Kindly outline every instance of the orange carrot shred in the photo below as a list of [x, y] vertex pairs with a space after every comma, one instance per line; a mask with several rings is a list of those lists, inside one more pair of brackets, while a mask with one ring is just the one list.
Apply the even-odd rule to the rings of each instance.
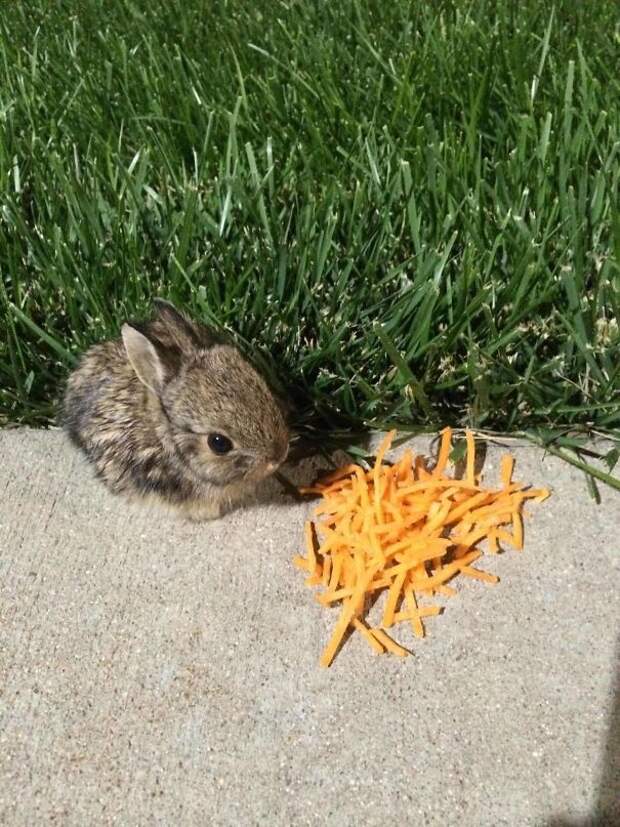
[[440, 606], [434, 605], [432, 606], [425, 606], [419, 607], [413, 612], [408, 610], [406, 611], [397, 612], [394, 617], [394, 621], [395, 623], [426, 617], [435, 616], [441, 614], [444, 608]]
[[354, 628], [362, 634], [362, 635], [376, 652], [379, 654], [385, 653], [384, 647], [370, 629], [358, 618], [354, 618], [353, 623]]
[[407, 571], [403, 570], [395, 577], [388, 593], [388, 597], [385, 606], [383, 618], [383, 627], [390, 627], [393, 623], [398, 600], [401, 594], [404, 581], [407, 575]]
[[400, 657], [404, 657], [408, 654], [407, 650], [400, 646], [382, 630], [377, 628], [374, 628], [370, 630], [375, 637], [385, 648], [387, 650]]
[[511, 482], [514, 465], [514, 458], [509, 454], [507, 454], [502, 457], [500, 469], [500, 476], [503, 487], [505, 488], [509, 486]]
[[493, 584], [499, 582], [499, 577], [484, 571], [468, 566], [461, 567], [461, 573], [473, 578], [481, 580]]
[[447, 598], [455, 596], [458, 594], [457, 590], [449, 586], [445, 585], [441, 585], [436, 588], [437, 593]]
[[413, 479], [412, 469], [414, 457], [411, 450], [406, 450], [396, 468], [396, 474], [398, 481], [403, 482], [409, 481]]
[[355, 592], [344, 606], [331, 638], [321, 657], [320, 664], [325, 667], [329, 666], [334, 657], [348, 626], [353, 618], [357, 613], [363, 600], [366, 589], [373, 577], [378, 567], [369, 570], [364, 576], [361, 581], [357, 586]]
[[517, 550], [523, 550], [523, 524], [522, 517], [520, 510], [523, 501], [522, 497], [515, 497], [514, 509], [512, 513], [513, 533], [514, 543]]
[[[322, 498], [304, 527], [306, 556], [295, 555], [292, 563], [306, 573], [305, 584], [319, 589], [315, 599], [323, 606], [340, 605], [340, 613], [320, 660], [321, 666], [329, 667], [349, 631], [361, 634], [376, 653], [388, 652], [404, 658], [409, 652], [384, 631], [406, 622], [417, 639], [425, 636], [423, 618], [442, 614], [443, 606], [421, 606], [418, 597], [437, 595], [452, 597], [458, 593], [448, 582], [462, 576], [492, 584], [500, 578], [471, 565], [484, 554], [479, 544], [486, 540], [485, 550], [497, 554], [500, 543], [523, 549], [523, 502], [540, 502], [549, 495], [548, 489], [535, 489], [511, 481], [515, 461], [509, 454], [500, 460], [500, 488], [483, 488], [475, 471], [475, 440], [472, 432], [466, 431], [466, 469], [464, 479], [458, 480], [447, 475], [452, 435], [450, 428], [443, 429], [435, 467], [430, 470], [425, 459], [407, 451], [392, 465], [384, 463], [396, 432], [386, 434], [369, 469], [353, 464], [339, 468], [303, 491], [317, 494]], [[381, 611], [381, 627], [369, 624], [366, 614]], [[375, 598], [385, 601], [374, 609]]]
[[406, 601], [413, 631], [416, 636], [420, 638], [423, 638], [425, 634], [424, 626], [421, 621], [421, 618], [415, 595], [413, 588], [408, 588], [405, 593]]
[[383, 459], [390, 447], [394, 437], [397, 431], [393, 430], [386, 434], [377, 451], [374, 469], [375, 472], [381, 470]]
[[323, 586], [328, 587], [331, 573], [332, 563], [332, 558], [329, 556], [327, 556], [324, 561], [321, 581]]
[[442, 432], [442, 438], [437, 463], [432, 473], [432, 477], [436, 478], [440, 477], [446, 466], [449, 456], [451, 448], [452, 430], [447, 426]]

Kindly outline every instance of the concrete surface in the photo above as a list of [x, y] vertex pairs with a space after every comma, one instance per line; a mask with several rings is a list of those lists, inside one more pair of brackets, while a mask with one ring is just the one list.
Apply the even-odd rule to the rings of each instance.
[[[2, 825], [192, 825], [213, 824], [454, 825], [575, 825], [620, 823], [617, 658], [620, 497], [605, 489], [599, 508], [589, 499], [580, 473], [533, 448], [518, 448], [518, 478], [554, 486], [553, 499], [531, 509], [524, 554], [512, 552], [489, 560], [486, 566], [503, 578], [495, 588], [473, 581], [462, 584], [443, 616], [430, 619], [428, 639], [413, 644], [415, 658], [375, 657], [359, 637], [350, 640], [329, 671], [317, 666], [335, 616], [316, 605], [290, 559], [300, 550], [306, 505], [291, 504], [272, 489], [264, 495], [267, 502], [204, 526], [179, 524], [166, 515], [128, 505], [107, 494], [59, 432], [4, 431], [0, 436], [0, 815]], [[497, 467], [498, 451], [490, 447], [485, 468], [490, 476]]]

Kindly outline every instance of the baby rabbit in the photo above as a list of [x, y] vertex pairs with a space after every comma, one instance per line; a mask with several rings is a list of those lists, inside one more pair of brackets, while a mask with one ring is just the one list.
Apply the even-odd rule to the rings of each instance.
[[124, 324], [121, 338], [91, 346], [69, 378], [64, 399], [64, 426], [71, 439], [84, 451], [99, 475], [113, 492], [143, 497], [153, 495], [192, 519], [212, 519], [250, 492], [257, 482], [274, 471], [287, 457], [289, 436], [282, 409], [263, 380], [234, 347], [221, 342], [209, 329], [188, 319], [167, 302], [156, 300], [156, 318], [143, 325]]

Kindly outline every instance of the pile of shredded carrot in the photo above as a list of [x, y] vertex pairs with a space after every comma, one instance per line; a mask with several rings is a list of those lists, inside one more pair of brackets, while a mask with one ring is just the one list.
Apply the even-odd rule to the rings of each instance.
[[[403, 657], [409, 653], [385, 631], [406, 621], [418, 638], [425, 635], [423, 618], [442, 613], [441, 605], [423, 605], [421, 599], [434, 596], [451, 597], [457, 593], [449, 584], [458, 574], [492, 583], [499, 582], [496, 576], [471, 566], [484, 552], [478, 545], [484, 540], [486, 553], [496, 554], [504, 543], [523, 549], [523, 504], [526, 499], [542, 502], [550, 493], [545, 489], [534, 489], [512, 481], [514, 458], [506, 454], [501, 460], [501, 485], [497, 488], [483, 488], [475, 467], [475, 444], [472, 432], [466, 432], [466, 470], [462, 480], [445, 475], [452, 447], [452, 429], [443, 429], [436, 467], [429, 471], [426, 461], [408, 450], [392, 465], [383, 461], [396, 432], [389, 432], [377, 451], [375, 464], [368, 471], [358, 465], [348, 465], [321, 479], [314, 487], [300, 489], [301, 493], [322, 495], [323, 500], [315, 510], [316, 520], [305, 523], [307, 557], [297, 556], [293, 562], [308, 573], [306, 585], [322, 587], [316, 599], [325, 606], [340, 604], [340, 615], [319, 663], [329, 667], [349, 629], [357, 630], [377, 653], [389, 652]], [[381, 622], [373, 627], [366, 616], [381, 593], [386, 592]]]

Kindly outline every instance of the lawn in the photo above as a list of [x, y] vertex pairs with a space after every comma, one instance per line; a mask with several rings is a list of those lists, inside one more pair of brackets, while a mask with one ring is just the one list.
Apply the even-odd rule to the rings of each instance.
[[116, 334], [124, 318], [146, 315], [153, 295], [165, 296], [227, 330], [293, 402], [298, 430], [320, 437], [394, 424], [412, 431], [447, 423], [529, 435], [567, 453], [580, 446], [574, 434], [603, 433], [620, 440], [620, 104], [620, 17], [614, 0], [584, 3], [490, 2], [231, 0], [83, 0], [32, 0], [4, 4], [0, 24], [0, 325], [0, 421], [43, 425], [53, 421], [64, 377], [79, 353], [97, 339]]

